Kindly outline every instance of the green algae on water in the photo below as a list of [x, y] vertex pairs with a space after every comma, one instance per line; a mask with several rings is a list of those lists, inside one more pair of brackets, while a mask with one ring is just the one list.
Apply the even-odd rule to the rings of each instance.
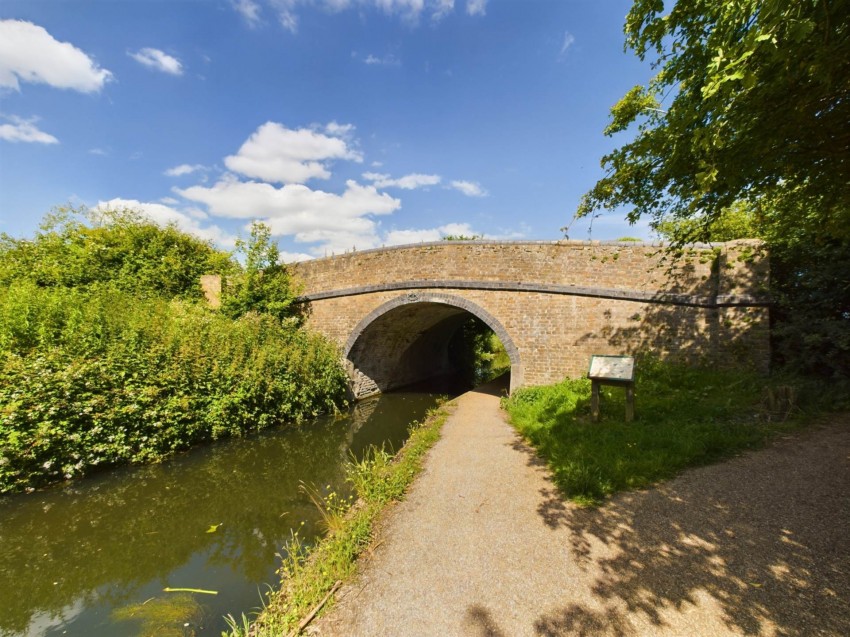
[[116, 622], [121, 621], [136, 621], [140, 627], [140, 637], [194, 637], [202, 623], [205, 615], [205, 610], [189, 592], [175, 595], [153, 598], [142, 603], [131, 604], [114, 609], [111, 614], [111, 619]]

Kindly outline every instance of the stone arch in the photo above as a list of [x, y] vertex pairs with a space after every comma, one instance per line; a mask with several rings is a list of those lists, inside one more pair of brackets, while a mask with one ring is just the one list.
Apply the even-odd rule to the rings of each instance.
[[[450, 294], [411, 292], [397, 297], [377, 307], [358, 323], [347, 340], [343, 350], [352, 378], [354, 393], [358, 397], [404, 385], [446, 371], [447, 355], [446, 347], [448, 339], [471, 314], [487, 325], [498, 336], [505, 348], [511, 363], [511, 391], [522, 384], [523, 366], [518, 347], [500, 321], [485, 309], [463, 297]], [[424, 369], [420, 367], [423, 363], [429, 366]], [[417, 373], [422, 376], [414, 378]]]

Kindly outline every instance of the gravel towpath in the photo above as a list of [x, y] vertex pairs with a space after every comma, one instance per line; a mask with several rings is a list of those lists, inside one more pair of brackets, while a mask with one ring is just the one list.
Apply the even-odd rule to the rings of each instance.
[[463, 395], [407, 499], [390, 511], [379, 528], [374, 548], [362, 562], [358, 579], [340, 589], [335, 605], [308, 630], [323, 636], [451, 636], [502, 637], [576, 635], [585, 636], [678, 635], [850, 636], [850, 418], [843, 416], [832, 423], [781, 439], [766, 449], [716, 465], [693, 470], [655, 489], [618, 496], [597, 510], [580, 509], [560, 499], [544, 466], [516, 435], [499, 409], [500, 387], [493, 385]]

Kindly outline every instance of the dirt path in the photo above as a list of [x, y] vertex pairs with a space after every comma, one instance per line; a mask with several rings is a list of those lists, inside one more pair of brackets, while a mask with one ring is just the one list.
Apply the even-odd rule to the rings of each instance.
[[560, 500], [544, 467], [503, 420], [496, 386], [463, 395], [407, 500], [395, 507], [381, 527], [375, 551], [363, 562], [358, 579], [342, 589], [335, 607], [312, 627], [313, 634], [347, 636], [427, 636], [682, 635], [850, 635], [850, 419], [779, 441], [770, 448], [722, 464], [691, 471], [657, 489], [620, 496], [598, 510], [582, 510]]

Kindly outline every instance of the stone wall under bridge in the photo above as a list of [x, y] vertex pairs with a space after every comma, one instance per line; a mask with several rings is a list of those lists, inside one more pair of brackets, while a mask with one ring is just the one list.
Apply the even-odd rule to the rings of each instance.
[[338, 342], [346, 359], [356, 397], [401, 386], [449, 371], [448, 345], [454, 332], [473, 314], [490, 326], [503, 342], [511, 361], [511, 390], [524, 385], [546, 384], [586, 374], [591, 354], [622, 354], [651, 351], [664, 358], [767, 371], [769, 363], [768, 259], [760, 243], [749, 241], [693, 246], [675, 255], [662, 245], [625, 242], [507, 242], [463, 241], [428, 243], [356, 252], [291, 265], [293, 276], [302, 286], [302, 300], [307, 303], [308, 325]]

